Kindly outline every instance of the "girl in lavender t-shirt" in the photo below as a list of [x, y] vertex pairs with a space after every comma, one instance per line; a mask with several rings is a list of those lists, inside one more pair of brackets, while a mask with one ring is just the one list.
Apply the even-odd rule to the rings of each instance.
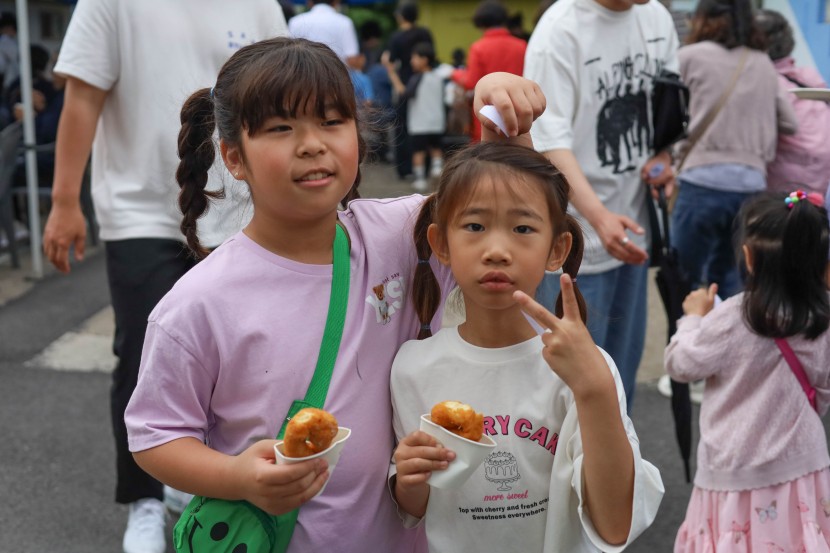
[[[355, 97], [346, 67], [328, 47], [300, 39], [280, 38], [253, 44], [237, 51], [221, 69], [215, 87], [194, 92], [182, 108], [177, 179], [181, 187], [182, 228], [190, 248], [198, 255], [206, 254], [196, 234], [196, 222], [216, 197], [203, 189], [215, 152], [212, 135], [218, 131], [220, 154], [233, 177], [251, 190], [254, 217], [246, 228], [219, 247], [177, 283], [150, 315], [137, 388], [125, 413], [130, 447], [142, 468], [168, 485], [199, 496], [246, 501], [271, 514], [283, 514], [302, 505], [288, 551], [395, 552], [422, 551], [424, 537], [401, 527], [386, 485], [386, 473], [394, 445], [389, 389], [390, 366], [398, 346], [417, 333], [417, 318], [407, 299], [411, 273], [418, 260], [408, 234], [413, 214], [424, 198], [418, 196], [389, 200], [354, 200], [341, 212], [338, 205], [355, 197], [363, 146], [357, 131]], [[350, 241], [350, 291], [343, 336], [324, 407], [353, 432], [338, 461], [337, 472], [320, 496], [314, 497], [330, 476], [323, 460], [276, 466], [273, 440], [293, 400], [303, 398], [314, 370], [330, 300], [333, 240], [338, 223], [346, 230]], [[537, 89], [528, 81], [495, 77], [481, 89], [483, 100], [500, 104], [514, 131], [525, 130], [544, 107], [544, 99], [526, 93]], [[513, 106], [512, 98], [526, 99]]]

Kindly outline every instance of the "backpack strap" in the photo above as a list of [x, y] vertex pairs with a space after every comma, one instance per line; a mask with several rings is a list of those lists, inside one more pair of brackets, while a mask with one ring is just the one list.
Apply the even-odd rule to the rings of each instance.
[[811, 385], [802, 365], [789, 344], [785, 338], [776, 338], [775, 342], [782, 353], [784, 357], [805, 393], [812, 408], [817, 411], [816, 396], [816, 389]]

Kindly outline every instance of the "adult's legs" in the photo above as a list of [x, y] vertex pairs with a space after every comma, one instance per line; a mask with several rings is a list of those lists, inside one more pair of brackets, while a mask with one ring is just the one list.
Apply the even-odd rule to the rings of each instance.
[[127, 433], [124, 421], [124, 412], [136, 385], [148, 316], [160, 299], [170, 290], [177, 280], [193, 266], [195, 261], [187, 255], [187, 250], [181, 242], [162, 239], [133, 239], [105, 242], [105, 248], [109, 286], [115, 317], [115, 333], [113, 350], [119, 361], [112, 375], [111, 398], [111, 415], [116, 448], [117, 481], [116, 498], [117, 503], [131, 503], [144, 498], [162, 499], [162, 484], [146, 473], [135, 462], [127, 446]]
[[395, 110], [394, 148], [396, 168], [398, 175], [402, 179], [412, 173], [411, 155], [412, 153], [409, 141], [409, 137], [407, 129], [407, 106], [406, 102], [402, 102], [396, 105]]
[[693, 289], [713, 283], [718, 283], [720, 297], [726, 298], [740, 291], [742, 283], [736, 264], [733, 242], [733, 227], [735, 218], [741, 205], [752, 194], [721, 191], [701, 187], [683, 180], [672, 215], [671, 225], [672, 241], [678, 252], [678, 260]]

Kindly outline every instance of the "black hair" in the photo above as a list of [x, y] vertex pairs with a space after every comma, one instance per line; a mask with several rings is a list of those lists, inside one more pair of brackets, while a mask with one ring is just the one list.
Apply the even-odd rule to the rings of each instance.
[[36, 74], [40, 74], [45, 71], [49, 63], [51, 56], [47, 49], [37, 44], [32, 44], [30, 47], [30, 55], [32, 71]]
[[435, 66], [437, 62], [435, 50], [433, 44], [426, 42], [419, 42], [412, 47], [412, 54], [417, 55], [421, 57], [427, 58], [428, 63], [431, 67]]
[[830, 322], [830, 302], [825, 278], [830, 240], [827, 210], [804, 199], [788, 206], [784, 194], [764, 193], [748, 201], [739, 212], [739, 243], [746, 245], [751, 253], [752, 267], [747, 277], [743, 306], [744, 320], [753, 331], [761, 336], [781, 338], [802, 334], [809, 339], [815, 339], [826, 331]]
[[17, 21], [16, 17], [13, 13], [7, 12], [2, 12], [0, 15], [0, 28], [11, 27], [17, 30]]
[[418, 20], [419, 14], [419, 10], [417, 4], [410, 2], [405, 2], [400, 5], [396, 11], [397, 14], [405, 21], [409, 23], [414, 24]]
[[731, 49], [739, 46], [743, 46], [762, 51], [766, 51], [766, 39], [755, 21], [751, 0], [700, 0], [692, 20], [691, 29], [687, 38], [687, 43], [695, 43], [705, 41], [717, 42], [726, 48]]
[[[305, 113], [313, 113], [323, 118], [328, 108], [336, 109], [344, 118], [353, 119], [359, 125], [354, 89], [346, 66], [330, 48], [320, 43], [296, 38], [279, 37], [245, 46], [234, 53], [220, 69], [214, 89], [204, 88], [193, 93], [186, 101], [181, 111], [181, 128], [178, 139], [178, 153], [180, 160], [175, 177], [180, 187], [179, 206], [184, 216], [180, 227], [196, 257], [204, 257], [208, 253], [200, 244], [197, 234], [197, 220], [209, 209], [209, 200], [222, 198], [225, 193], [204, 190], [217, 152], [212, 137], [215, 129], [220, 140], [231, 146], [242, 148], [242, 131], [254, 137], [270, 117], [293, 118]], [[361, 177], [359, 168], [355, 181], [343, 202], [359, 197], [357, 190]], [[363, 160], [366, 149], [365, 142], [358, 131], [359, 161]]]
[[[576, 278], [583, 257], [584, 241], [581, 229], [575, 218], [567, 212], [570, 187], [564, 176], [544, 155], [525, 147], [506, 142], [481, 142], [462, 148], [452, 155], [444, 169], [436, 192], [427, 198], [422, 206], [415, 224], [413, 236], [419, 261], [429, 259], [432, 253], [427, 237], [427, 230], [431, 224], [436, 224], [440, 235], [445, 238], [448, 226], [476, 185], [484, 178], [497, 172], [524, 179], [539, 186], [545, 195], [555, 238], [568, 231], [572, 237], [572, 245], [562, 268], [574, 281], [574, 289], [582, 320], [587, 321], [586, 303], [576, 285]], [[441, 298], [440, 286], [429, 264], [419, 262], [416, 268], [412, 291], [413, 300], [421, 325], [418, 339], [431, 336], [428, 326], [437, 311]], [[560, 318], [563, 313], [561, 291], [556, 301], [555, 312]]]
[[478, 6], [474, 12], [472, 21], [477, 28], [486, 29], [505, 26], [508, 20], [508, 12], [502, 3], [498, 0], [483, 0]]
[[795, 44], [792, 29], [785, 17], [777, 11], [764, 9], [757, 12], [755, 18], [756, 23], [765, 35], [768, 43], [767, 48], [768, 54], [773, 61], [789, 56], [793, 51]]

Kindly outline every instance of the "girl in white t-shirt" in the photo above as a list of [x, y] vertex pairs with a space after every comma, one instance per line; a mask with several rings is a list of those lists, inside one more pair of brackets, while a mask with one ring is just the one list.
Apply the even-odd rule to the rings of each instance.
[[[430, 337], [429, 325], [442, 292], [429, 264], [419, 263], [412, 292], [425, 340], [405, 343], [394, 360], [391, 381], [395, 433], [400, 441], [392, 462], [390, 484], [406, 525], [415, 525], [424, 517], [431, 551], [619, 551], [652, 523], [664, 489], [657, 469], [641, 459], [636, 434], [626, 413], [624, 392], [614, 362], [595, 345], [585, 325], [585, 305], [575, 283], [583, 251], [582, 231], [567, 210], [570, 188], [563, 175], [541, 154], [516, 144], [482, 143], [459, 152], [448, 164], [436, 193], [423, 204], [415, 229], [415, 243], [421, 260], [433, 254], [452, 271], [464, 300], [466, 322]], [[443, 400], [458, 400], [484, 413], [484, 430], [498, 445], [460, 488], [447, 490], [429, 486], [431, 472], [445, 469], [458, 458], [427, 434], [418, 430], [421, 416]], [[531, 299], [546, 270], [562, 270], [562, 291], [555, 316]]]
[[[126, 412], [130, 448], [142, 469], [179, 490], [211, 498], [243, 501], [264, 520], [302, 507], [290, 541], [290, 551], [421, 552], [422, 534], [402, 529], [385, 486], [389, 460], [394, 447], [388, 377], [395, 350], [417, 332], [417, 318], [406, 296], [417, 259], [408, 231], [423, 197], [354, 201], [364, 147], [358, 131], [354, 91], [346, 67], [327, 46], [301, 39], [277, 38], [240, 48], [222, 68], [214, 87], [193, 93], [182, 108], [177, 179], [181, 188], [179, 204], [184, 216], [181, 227], [191, 251], [204, 256], [195, 225], [218, 195], [203, 189], [216, 154], [213, 135], [218, 133], [218, 149], [237, 186], [248, 186], [252, 200], [252, 219], [243, 231], [224, 242], [175, 285], [150, 315], [138, 383]], [[352, 429], [332, 479], [324, 459], [275, 466], [274, 439], [292, 403], [305, 397], [321, 345], [332, 284], [333, 242], [339, 226], [348, 234], [349, 292], [343, 334], [324, 404], [342, 426]], [[525, 132], [544, 107], [544, 98], [533, 83], [520, 78], [496, 76], [479, 89], [480, 99], [499, 106], [513, 133]], [[179, 549], [210, 541], [209, 551], [236, 551], [247, 546], [248, 535], [227, 524], [206, 524], [193, 501], [185, 516], [193, 514], [198, 524], [176, 540]]]

